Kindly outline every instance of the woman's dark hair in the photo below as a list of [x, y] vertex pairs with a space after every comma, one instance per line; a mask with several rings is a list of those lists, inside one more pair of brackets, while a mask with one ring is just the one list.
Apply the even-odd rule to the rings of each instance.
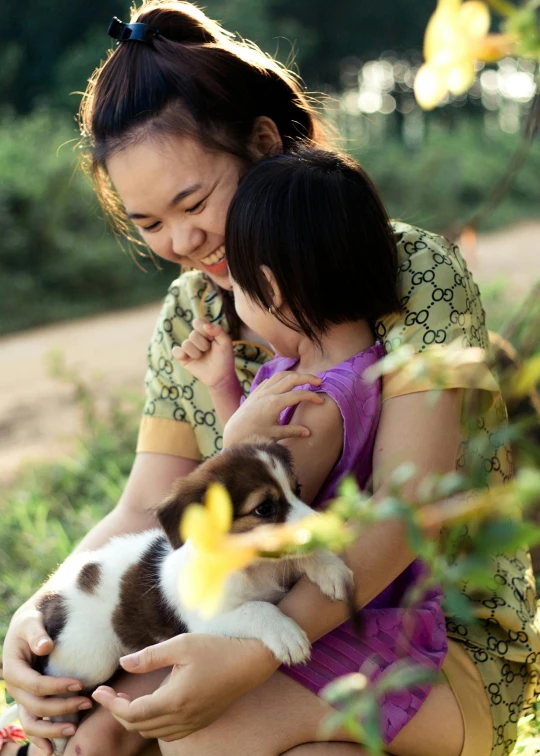
[[303, 148], [293, 153], [279, 155], [259, 162], [243, 178], [229, 208], [225, 242], [230, 273], [243, 291], [265, 309], [272, 305], [271, 289], [261, 266], [267, 266], [275, 277], [290, 317], [276, 311], [277, 317], [285, 324], [303, 332], [316, 343], [329, 326], [364, 319], [373, 323], [382, 316], [400, 310], [397, 288], [398, 261], [395, 239], [385, 208], [371, 180], [355, 161], [346, 156], [318, 149]]
[[274, 120], [286, 152], [300, 141], [324, 146], [326, 142], [323, 126], [298, 77], [252, 44], [236, 39], [189, 2], [148, 0], [132, 12], [131, 22], [146, 23], [160, 31], [160, 35], [151, 38], [149, 42], [123, 41], [92, 76], [82, 102], [79, 117], [82, 134], [87, 143], [87, 166], [94, 179], [99, 200], [118, 231], [125, 235], [129, 227], [122, 208], [109, 183], [105, 167], [107, 157], [146, 137], [187, 136], [195, 138], [206, 147], [235, 154], [250, 164], [249, 142], [257, 116], [266, 116]]
[[[145, 138], [160, 138], [174, 136], [192, 137], [209, 149], [228, 152], [243, 159], [247, 167], [254, 161], [249, 151], [249, 142], [257, 116], [268, 116], [277, 126], [285, 152], [299, 142], [327, 146], [327, 137], [315, 103], [306, 94], [300, 78], [253, 45], [237, 39], [190, 2], [146, 0], [139, 8], [132, 11], [130, 22], [145, 23], [159, 30], [160, 34], [146, 43], [134, 41], [121, 42], [92, 76], [81, 104], [79, 120], [84, 150], [82, 154], [83, 168], [92, 176], [99, 201], [115, 232], [137, 244], [141, 241], [134, 235], [123, 206], [110, 183], [105, 166], [107, 157]], [[238, 338], [240, 325], [229, 294], [220, 289], [225, 312], [234, 338]]]

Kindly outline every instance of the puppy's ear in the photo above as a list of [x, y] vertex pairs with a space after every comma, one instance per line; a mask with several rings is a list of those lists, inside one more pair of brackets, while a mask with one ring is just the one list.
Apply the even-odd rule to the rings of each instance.
[[203, 481], [184, 478], [176, 482], [170, 495], [156, 510], [155, 514], [169, 542], [174, 549], [180, 548], [183, 544], [180, 534], [180, 524], [184, 511], [190, 504], [203, 502], [206, 491], [206, 485]]
[[266, 450], [283, 464], [286, 469], [294, 474], [294, 464], [292, 455], [288, 448], [276, 441], [273, 440], [267, 441]]

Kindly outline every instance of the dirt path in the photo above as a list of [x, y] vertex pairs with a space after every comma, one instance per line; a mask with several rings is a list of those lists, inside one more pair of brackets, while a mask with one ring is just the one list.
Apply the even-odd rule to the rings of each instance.
[[51, 377], [48, 365], [50, 354], [62, 351], [67, 366], [82, 376], [98, 380], [102, 391], [110, 392], [120, 388], [142, 390], [146, 362], [145, 345], [149, 341], [159, 310], [159, 304], [140, 308], [47, 327], [0, 339], [0, 485], [9, 481], [23, 460], [37, 458], [55, 458], [71, 449], [74, 437], [80, 427], [80, 416], [74, 401], [73, 386]]
[[[159, 309], [158, 304], [44, 328], [0, 340], [0, 485], [11, 480], [24, 460], [54, 458], [69, 451], [80, 426], [80, 417], [74, 401], [73, 388], [50, 376], [46, 356], [55, 351], [63, 352], [67, 366], [88, 377], [100, 376], [101, 391], [109, 392], [119, 388], [142, 390], [146, 349]], [[479, 285], [502, 279], [507, 283], [508, 296], [520, 299], [540, 276], [540, 223], [531, 221], [497, 233], [480, 236], [475, 251], [464, 249]]]

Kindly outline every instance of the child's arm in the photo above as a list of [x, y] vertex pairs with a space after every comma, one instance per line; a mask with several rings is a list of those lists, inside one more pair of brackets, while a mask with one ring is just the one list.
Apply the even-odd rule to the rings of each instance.
[[[253, 434], [263, 435], [278, 440], [290, 449], [293, 457], [296, 474], [302, 487], [302, 500], [309, 504], [314, 500], [329, 474], [341, 456], [343, 441], [343, 420], [336, 402], [325, 393], [295, 388], [304, 384], [320, 386], [321, 378], [312, 375], [289, 372], [279, 372], [261, 383], [242, 405], [227, 424], [224, 431], [224, 448], [230, 446]], [[297, 405], [291, 424], [282, 427], [279, 422], [280, 414], [285, 408]]]
[[319, 393], [315, 395], [324, 399], [324, 404], [303, 403], [298, 406], [294, 413], [293, 422], [309, 428], [310, 434], [308, 438], [298, 437], [290, 437], [280, 442], [288, 448], [293, 457], [295, 471], [301, 487], [301, 498], [306, 504], [311, 504], [323, 486], [328, 476], [341, 457], [343, 446], [343, 419], [340, 411], [335, 401], [325, 393]]
[[235, 372], [233, 344], [229, 336], [222, 327], [216, 324], [212, 324], [201, 318], [193, 320], [193, 329], [188, 339], [182, 342], [181, 346], [173, 347], [173, 356], [180, 362], [183, 367], [208, 388], [219, 420], [224, 426], [239, 406], [244, 394]]

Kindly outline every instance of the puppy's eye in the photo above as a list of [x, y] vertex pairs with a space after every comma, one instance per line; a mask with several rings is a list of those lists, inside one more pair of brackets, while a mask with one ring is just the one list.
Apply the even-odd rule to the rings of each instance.
[[294, 493], [296, 497], [300, 498], [301, 496], [302, 487], [300, 483], [297, 483], [295, 489], [294, 488]]
[[265, 500], [252, 512], [257, 516], [263, 518], [267, 518], [275, 516], [277, 509], [275, 502], [271, 500]]

